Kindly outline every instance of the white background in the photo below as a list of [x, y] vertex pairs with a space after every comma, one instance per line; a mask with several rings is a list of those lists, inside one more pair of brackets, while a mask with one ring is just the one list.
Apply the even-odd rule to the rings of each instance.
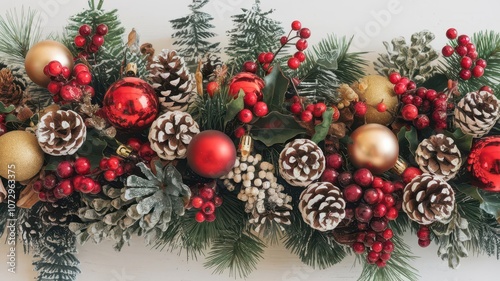
[[[262, 3], [263, 10], [275, 8], [273, 17], [283, 23], [287, 31], [291, 21], [297, 19], [312, 30], [310, 45], [331, 33], [341, 36], [354, 36], [353, 50], [371, 52], [366, 56], [372, 60], [380, 53], [385, 52], [382, 41], [388, 41], [397, 36], [409, 37], [412, 33], [427, 29], [437, 34], [433, 46], [439, 51], [446, 41], [444, 34], [447, 28], [454, 27], [461, 33], [471, 34], [476, 31], [488, 29], [500, 31], [498, 12], [500, 5], [491, 1], [438, 1], [434, 0], [412, 1], [385, 0], [381, 1], [325, 1], [275, 0]], [[125, 247], [121, 254], [114, 252], [110, 243], [79, 247], [82, 274], [78, 280], [117, 281], [166, 280], [185, 281], [235, 280], [225, 275], [210, 275], [211, 271], [202, 268], [203, 260], [187, 262], [185, 257], [172, 253], [151, 250], [139, 239], [134, 239], [132, 247]], [[116, 1], [106, 0], [105, 9], [118, 8], [122, 22], [128, 31], [134, 26], [141, 36], [141, 42], [152, 42], [157, 51], [163, 48], [172, 48], [170, 20], [184, 15], [188, 12], [187, 5], [192, 1], [162, 1], [158, 0]], [[257, 269], [247, 280], [287, 280], [291, 281], [308, 280], [355, 280], [359, 275], [361, 266], [353, 267], [355, 259], [349, 258], [329, 270], [315, 271], [301, 264], [297, 257], [289, 253], [282, 246], [274, 246], [267, 250]], [[433, 245], [425, 249], [418, 248], [416, 237], [408, 234], [405, 239], [411, 246], [415, 255], [421, 257], [413, 264], [420, 272], [421, 280], [448, 280], [452, 281], [479, 280], [500, 280], [500, 262], [493, 258], [483, 257], [470, 257], [463, 260], [459, 269], [452, 270], [436, 256], [437, 248]], [[2, 0], [0, 15], [13, 8], [31, 7], [42, 12], [45, 32], [60, 32], [69, 16], [81, 11], [87, 6], [87, 0], [24, 0], [10, 1]], [[214, 40], [227, 44], [226, 31], [232, 27], [230, 16], [240, 12], [240, 8], [249, 8], [254, 1], [232, 0], [212, 0], [204, 9], [214, 16], [215, 32], [220, 35]], [[33, 280], [35, 274], [32, 270], [30, 256], [22, 255], [22, 246], [18, 247], [17, 274], [7, 273], [6, 260], [7, 247], [2, 243], [0, 247], [0, 280], [19, 281]]]

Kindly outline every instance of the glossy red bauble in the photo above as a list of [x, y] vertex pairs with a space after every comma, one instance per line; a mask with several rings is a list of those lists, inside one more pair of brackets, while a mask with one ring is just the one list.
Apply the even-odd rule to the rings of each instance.
[[222, 132], [214, 130], [208, 130], [202, 132], [194, 137], [191, 141], [187, 149], [187, 161], [192, 170], [201, 176], [208, 178], [218, 178], [228, 173], [233, 167], [236, 160], [236, 149], [234, 144], [230, 138]]
[[496, 135], [483, 138], [476, 142], [473, 147], [467, 161], [468, 165], [468, 169], [471, 173], [474, 179], [473, 183], [480, 188], [484, 189], [485, 191], [500, 192], [500, 136]]
[[262, 91], [265, 85], [265, 81], [258, 76], [252, 73], [248, 72], [241, 72], [234, 76], [231, 80], [229, 86], [229, 95], [233, 97], [237, 97], [241, 89], [245, 94], [252, 93], [256, 93], [258, 100], [262, 100], [263, 96], [262, 95]]
[[103, 102], [103, 108], [109, 122], [118, 129], [127, 130], [141, 130], [150, 126], [153, 121], [157, 118], [159, 111], [159, 101], [153, 88], [147, 83], [139, 78], [131, 77], [127, 77], [114, 83], [108, 90], [105, 95]]

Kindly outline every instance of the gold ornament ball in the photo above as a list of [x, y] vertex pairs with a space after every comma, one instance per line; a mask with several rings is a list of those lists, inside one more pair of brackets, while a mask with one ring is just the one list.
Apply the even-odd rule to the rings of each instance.
[[358, 128], [350, 135], [351, 141], [348, 146], [348, 155], [353, 165], [359, 168], [366, 168], [375, 174], [381, 174], [394, 167], [398, 159], [399, 151], [399, 146], [397, 138], [390, 129], [382, 125], [376, 124], [367, 124]]
[[40, 170], [44, 162], [44, 154], [38, 143], [36, 136], [34, 134], [24, 131], [12, 131], [5, 134], [0, 137], [0, 176], [7, 179], [18, 181], [25, 181], [35, 176]]
[[26, 73], [32, 81], [42, 87], [46, 87], [50, 81], [50, 78], [44, 74], [44, 67], [51, 61], [55, 60], [59, 61], [62, 65], [67, 67], [72, 71], [74, 62], [72, 54], [67, 47], [58, 42], [50, 40], [42, 41], [32, 46], [26, 55], [25, 64]]
[[[394, 85], [386, 77], [378, 75], [370, 75], [362, 78], [351, 86], [359, 96], [359, 100], [365, 101], [368, 106], [367, 112], [365, 116], [367, 123], [375, 123], [383, 125], [390, 125], [394, 120], [396, 108], [398, 104], [398, 99], [393, 89]], [[384, 112], [377, 111], [377, 106], [382, 100], [388, 109]]]

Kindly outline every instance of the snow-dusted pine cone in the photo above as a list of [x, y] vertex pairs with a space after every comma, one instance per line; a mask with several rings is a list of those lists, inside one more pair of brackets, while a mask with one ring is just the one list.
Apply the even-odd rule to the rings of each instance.
[[42, 116], [37, 126], [36, 135], [39, 143], [43, 151], [47, 154], [57, 156], [74, 154], [82, 145], [86, 138], [87, 130], [83, 119], [77, 112], [70, 110], [58, 110], [49, 112]]
[[308, 224], [313, 228], [322, 231], [326, 231], [333, 230], [342, 220], [345, 216], [345, 208], [346, 204], [341, 191], [339, 188], [328, 182], [317, 182], [309, 185], [300, 195], [300, 201], [298, 206], [304, 220]]
[[279, 165], [279, 171], [281, 176], [291, 185], [303, 187], [307, 186], [315, 180], [319, 179], [325, 168], [325, 157], [320, 147], [315, 143], [308, 139], [297, 139], [287, 144], [280, 154]]
[[455, 109], [454, 114], [454, 119], [456, 126], [460, 128], [465, 134], [478, 138], [488, 133], [500, 117], [499, 106], [500, 101], [492, 94], [486, 91], [480, 91], [478, 92], [472, 92], [467, 94], [460, 100]]
[[208, 54], [204, 57], [203, 62], [203, 64], [201, 70], [203, 76], [203, 80], [206, 81], [211, 81], [215, 80], [216, 76], [214, 72], [219, 69], [222, 68], [222, 61], [220, 57], [214, 54]]
[[458, 148], [453, 139], [442, 134], [437, 134], [425, 139], [419, 144], [415, 154], [415, 159], [420, 168], [423, 172], [432, 174], [438, 177], [442, 177], [444, 180], [448, 180], [454, 177], [461, 167], [462, 161], [460, 150]]
[[427, 225], [437, 221], [437, 222], [446, 223], [451, 216], [455, 206], [455, 195], [451, 186], [440, 178], [426, 173], [416, 177], [404, 187], [403, 201], [402, 208], [410, 218], [420, 224]]
[[151, 148], [157, 153], [160, 158], [167, 160], [181, 159], [186, 157], [187, 146], [188, 146], [192, 139], [196, 134], [200, 133], [199, 126], [189, 113], [178, 111], [169, 111], [160, 116], [152, 123], [148, 137], [151, 144]]
[[161, 112], [172, 111], [176, 110], [185, 112], [195, 99], [196, 93], [196, 86], [193, 77], [186, 66], [184, 59], [177, 54], [176, 51], [172, 50], [171, 51], [164, 49], [159, 55], [154, 58], [153, 62], [150, 66], [151, 70], [150, 78], [152, 82], [152, 85], [158, 95], [161, 106]]
[[22, 100], [23, 96], [23, 91], [22, 84], [18, 83], [11, 71], [11, 70], [7, 68], [0, 69], [0, 101], [6, 106], [12, 105], [12, 104], [16, 106], [20, 104]]

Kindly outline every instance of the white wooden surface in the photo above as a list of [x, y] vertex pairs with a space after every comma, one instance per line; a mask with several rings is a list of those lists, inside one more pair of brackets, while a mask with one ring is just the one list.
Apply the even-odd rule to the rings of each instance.
[[[476, 31], [488, 29], [500, 31], [498, 13], [500, 3], [486, 0], [466, 1], [438, 1], [432, 0], [412, 1], [394, 0], [372, 1], [327, 1], [275, 0], [262, 2], [263, 9], [275, 8], [273, 16], [284, 23], [287, 29], [290, 22], [295, 19], [301, 20], [304, 26], [313, 30], [310, 46], [330, 33], [342, 36], [354, 36], [353, 50], [372, 52], [366, 56], [373, 61], [377, 53], [385, 52], [382, 41], [388, 41], [397, 36], [409, 37], [412, 33], [426, 29], [435, 33], [437, 37], [432, 45], [439, 51], [446, 41], [444, 33], [448, 27], [456, 27], [460, 33], [471, 34]], [[125, 247], [121, 254], [113, 251], [110, 243], [95, 245], [89, 244], [79, 248], [82, 273], [78, 281], [135, 281], [158, 280], [193, 281], [215, 281], [236, 280], [225, 275], [211, 275], [209, 270], [203, 269], [203, 259], [187, 262], [185, 257], [173, 253], [151, 250], [136, 238], [131, 247]], [[188, 0], [178, 1], [145, 0], [139, 1], [113, 1], [107, 0], [104, 7], [108, 9], [119, 8], [122, 22], [128, 31], [134, 26], [141, 36], [141, 42], [151, 42], [158, 51], [163, 48], [172, 48], [171, 30], [168, 20], [182, 16], [187, 13]], [[354, 258], [348, 258], [333, 268], [315, 271], [301, 264], [297, 257], [289, 253], [282, 246], [275, 246], [267, 249], [258, 269], [246, 280], [250, 281], [275, 280], [291, 281], [312, 280], [355, 280], [360, 272], [360, 267], [353, 267]], [[437, 258], [435, 245], [422, 250], [416, 243], [416, 237], [407, 235], [406, 239], [418, 258], [413, 265], [420, 271], [421, 280], [437, 281], [500, 280], [500, 262], [493, 258], [483, 257], [470, 257], [462, 261], [460, 268], [456, 270], [448, 269], [446, 263]], [[23, 0], [11, 1], [1, 0], [0, 15], [13, 8], [31, 7], [42, 12], [45, 32], [60, 32], [68, 17], [86, 7], [87, 0]], [[235, 0], [212, 0], [205, 9], [215, 17], [213, 23], [219, 36], [215, 40], [222, 42], [222, 47], [228, 43], [224, 32], [231, 27], [231, 15], [238, 13], [241, 7], [249, 8], [253, 1]], [[8, 273], [6, 264], [8, 248], [2, 242], [0, 251], [0, 280], [19, 281], [33, 280], [35, 274], [32, 269], [30, 256], [23, 255], [21, 245], [17, 250], [17, 274]]]

